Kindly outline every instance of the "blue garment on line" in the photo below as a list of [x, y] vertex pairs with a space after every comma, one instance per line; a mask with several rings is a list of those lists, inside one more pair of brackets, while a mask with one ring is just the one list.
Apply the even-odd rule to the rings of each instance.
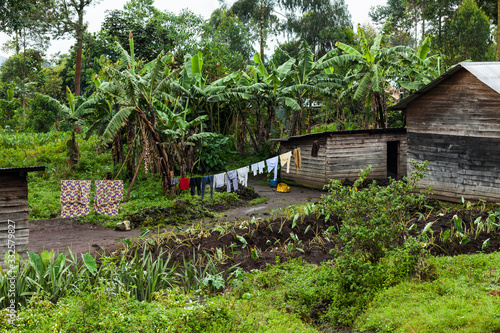
[[206, 185], [209, 184], [210, 186], [210, 193], [212, 200], [213, 198], [213, 186], [214, 188], [213, 180], [213, 176], [204, 176], [203, 178], [202, 176], [201, 187], [201, 198], [203, 199], [204, 197]]

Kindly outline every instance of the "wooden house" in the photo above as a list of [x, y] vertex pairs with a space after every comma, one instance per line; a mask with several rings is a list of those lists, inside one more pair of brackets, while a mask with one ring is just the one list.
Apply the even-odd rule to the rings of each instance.
[[500, 63], [496, 62], [483, 63], [465, 62], [454, 67], [435, 80], [417, 91], [390, 109], [405, 111], [406, 115], [408, 138], [408, 161], [414, 160], [418, 162], [430, 161], [428, 177], [421, 182], [422, 186], [432, 185], [435, 198], [458, 202], [463, 197], [469, 200], [483, 199], [500, 203]]
[[21, 254], [28, 250], [29, 237], [28, 216], [28, 195], [27, 172], [46, 170], [44, 166], [37, 166], [35, 167], [0, 168], [0, 259], [3, 263], [4, 254], [9, 250], [15, 248], [15, 251]]
[[[280, 178], [288, 182], [303, 186], [320, 189], [332, 179], [345, 180], [354, 180], [358, 178], [360, 170], [372, 166], [369, 179], [379, 179], [388, 177], [399, 178], [406, 176], [407, 163], [406, 158], [406, 128], [390, 128], [388, 129], [375, 129], [316, 133], [277, 139], [273, 141], [280, 141], [280, 153], [291, 151], [297, 148], [301, 148], [302, 167], [297, 174], [293, 165], [294, 161], [292, 157], [290, 173], [286, 173], [285, 168], [281, 168]], [[316, 144], [317, 150], [317, 156], [312, 156], [313, 148]]]

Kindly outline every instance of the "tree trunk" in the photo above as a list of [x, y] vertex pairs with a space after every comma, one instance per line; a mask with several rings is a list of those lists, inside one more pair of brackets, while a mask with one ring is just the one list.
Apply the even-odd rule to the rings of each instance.
[[77, 51], [76, 55], [75, 74], [75, 84], [74, 82], [75, 88], [74, 87], [75, 92], [75, 96], [80, 96], [80, 92], [81, 70], [82, 54], [83, 50], [83, 30], [79, 30], [77, 33]]
[[129, 118], [127, 122], [126, 128], [127, 134], [127, 144], [130, 157], [127, 161], [127, 171], [126, 178], [131, 179], [133, 176], [135, 168], [135, 161], [136, 157], [133, 152], [134, 148], [135, 134], [135, 130], [134, 125], [132, 121], [133, 120]]
[[148, 120], [146, 115], [142, 112], [138, 112], [138, 114], [144, 121], [147, 126], [148, 130], [150, 133], [159, 154], [161, 163], [162, 187], [164, 193], [171, 189], [171, 172], [169, 156], [167, 154], [162, 144], [160, 135], [152, 125], [150, 121]]
[[371, 107], [375, 122], [379, 128], [386, 128], [387, 118], [387, 110], [385, 101], [385, 97], [378, 92], [374, 91], [372, 93], [372, 103]]
[[260, 23], [260, 55], [262, 63], [264, 63], [264, 13], [263, 0], [261, 0], [260, 3], [261, 4], [260, 8], [261, 12]]
[[259, 150], [255, 137], [254, 133], [251, 130], [246, 120], [241, 111], [241, 109], [239, 109], [239, 112], [243, 123], [246, 127], [250, 137], [252, 145], [256, 154], [258, 154]]

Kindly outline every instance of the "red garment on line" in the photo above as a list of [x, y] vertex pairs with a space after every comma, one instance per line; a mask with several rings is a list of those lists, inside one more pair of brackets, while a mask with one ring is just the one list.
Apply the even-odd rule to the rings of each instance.
[[189, 188], [189, 178], [181, 178], [180, 180], [179, 187], [181, 190], [185, 190]]

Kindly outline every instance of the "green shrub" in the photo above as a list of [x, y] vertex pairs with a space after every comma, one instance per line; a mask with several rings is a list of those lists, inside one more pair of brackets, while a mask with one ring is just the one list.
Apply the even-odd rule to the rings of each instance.
[[400, 281], [413, 273], [419, 257], [423, 254], [423, 249], [418, 241], [409, 236], [407, 225], [412, 211], [424, 204], [426, 198], [423, 192], [415, 193], [418, 181], [425, 176], [426, 164], [419, 165], [414, 164], [415, 172], [399, 181], [391, 180], [387, 187], [378, 186], [375, 181], [364, 188], [360, 188], [369, 174], [371, 167], [361, 172], [359, 178], [350, 186], [344, 186], [337, 180], [332, 180], [326, 187], [330, 194], [323, 196], [318, 208], [323, 215], [336, 215], [343, 222], [338, 230], [330, 229], [339, 246], [334, 252], [335, 260], [335, 268], [330, 272], [334, 290], [332, 304], [326, 316], [331, 322], [350, 326], [377, 291]]
[[59, 118], [60, 117], [61, 107], [60, 103], [56, 100], [48, 96], [38, 93], [36, 93], [34, 98], [30, 101], [29, 106], [29, 111], [27, 117], [27, 127], [31, 130], [35, 132], [48, 132]]

